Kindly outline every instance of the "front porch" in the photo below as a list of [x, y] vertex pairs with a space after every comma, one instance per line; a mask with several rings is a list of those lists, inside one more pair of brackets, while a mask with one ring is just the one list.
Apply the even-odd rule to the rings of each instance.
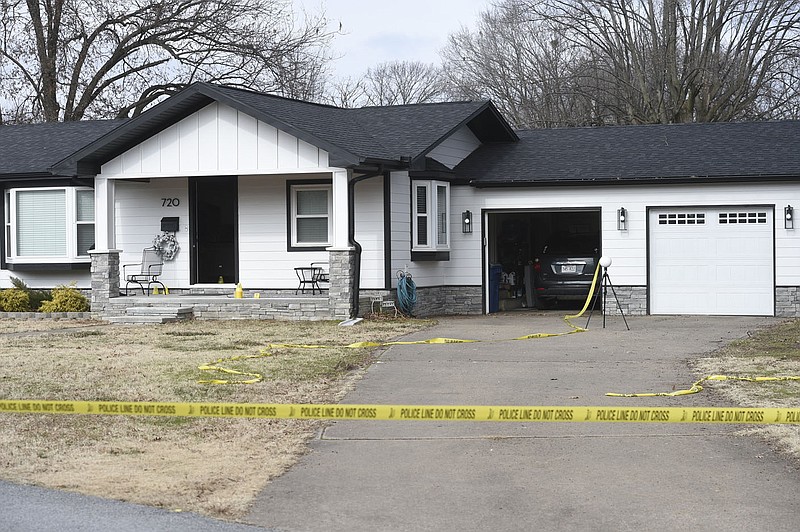
[[321, 295], [300, 294], [296, 295], [262, 294], [258, 299], [249, 294], [239, 300], [231, 295], [207, 295], [185, 294], [110, 297], [103, 312], [103, 319], [117, 323], [162, 323], [184, 319], [264, 319], [287, 320], [319, 320], [332, 319], [327, 291]]

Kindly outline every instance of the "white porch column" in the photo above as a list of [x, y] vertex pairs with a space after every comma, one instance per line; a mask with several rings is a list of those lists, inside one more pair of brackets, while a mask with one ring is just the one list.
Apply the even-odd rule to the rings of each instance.
[[115, 214], [114, 210], [115, 194], [115, 181], [98, 175], [95, 178], [95, 250], [100, 251], [112, 250], [115, 249]]
[[331, 247], [336, 250], [347, 250], [351, 249], [349, 239], [348, 216], [348, 182], [352, 175], [352, 171], [343, 169], [332, 172], [333, 226], [333, 236]]

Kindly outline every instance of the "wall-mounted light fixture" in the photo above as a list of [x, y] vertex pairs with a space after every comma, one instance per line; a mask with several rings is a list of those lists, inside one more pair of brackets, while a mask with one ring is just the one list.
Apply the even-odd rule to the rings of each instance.
[[793, 208], [791, 205], [787, 205], [784, 209], [784, 213], [785, 229], [793, 229]]
[[472, 215], [471, 211], [467, 210], [462, 213], [462, 233], [472, 233]]
[[623, 231], [627, 230], [627, 213], [626, 208], [622, 207], [617, 210], [617, 226], [618, 230]]

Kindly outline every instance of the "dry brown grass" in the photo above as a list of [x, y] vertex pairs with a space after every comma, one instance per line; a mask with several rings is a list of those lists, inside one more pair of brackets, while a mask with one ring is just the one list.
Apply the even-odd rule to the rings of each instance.
[[[748, 338], [735, 341], [716, 352], [711, 356], [697, 360], [694, 364], [694, 369], [703, 376], [717, 374], [741, 377], [770, 376], [800, 376], [800, 320], [791, 320], [781, 324], [751, 333]], [[712, 389], [738, 404], [747, 407], [764, 407], [795, 408], [800, 407], [800, 381], [761, 382], [716, 381], [703, 383], [705, 389]], [[775, 425], [744, 429], [742, 433], [759, 436], [775, 444], [783, 451], [792, 456], [800, 458], [800, 425]]]
[[[224, 363], [229, 368], [264, 374], [265, 381], [251, 385], [203, 385], [196, 381], [210, 376], [196, 369], [199, 365], [224, 357], [259, 353], [269, 343], [296, 343], [343, 345], [362, 340], [385, 341], [430, 325], [420, 320], [365, 321], [354, 327], [340, 327], [331, 322], [196, 321], [156, 326], [111, 326], [88, 322], [0, 320], [0, 399], [252, 402], [267, 403], [334, 402], [341, 398], [358, 374], [374, 357], [371, 350], [334, 348], [322, 350], [273, 349], [268, 357]], [[231, 518], [241, 516], [268, 480], [282, 473], [305, 452], [307, 442], [321, 425], [313, 421], [28, 415], [0, 415], [0, 448], [4, 449], [0, 476], [5, 480], [61, 488], [104, 497]]]

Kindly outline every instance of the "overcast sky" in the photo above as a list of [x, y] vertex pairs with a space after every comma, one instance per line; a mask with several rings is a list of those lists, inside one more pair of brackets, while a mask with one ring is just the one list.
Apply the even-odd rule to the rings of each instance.
[[333, 38], [333, 54], [341, 57], [332, 64], [333, 77], [360, 77], [367, 68], [382, 62], [397, 60], [414, 60], [439, 64], [438, 50], [446, 44], [447, 36], [462, 26], [473, 27], [479, 13], [490, 5], [490, 0], [295, 0], [295, 4], [311, 12], [319, 12], [321, 6], [330, 22], [331, 29], [336, 29], [341, 21], [344, 34]]

